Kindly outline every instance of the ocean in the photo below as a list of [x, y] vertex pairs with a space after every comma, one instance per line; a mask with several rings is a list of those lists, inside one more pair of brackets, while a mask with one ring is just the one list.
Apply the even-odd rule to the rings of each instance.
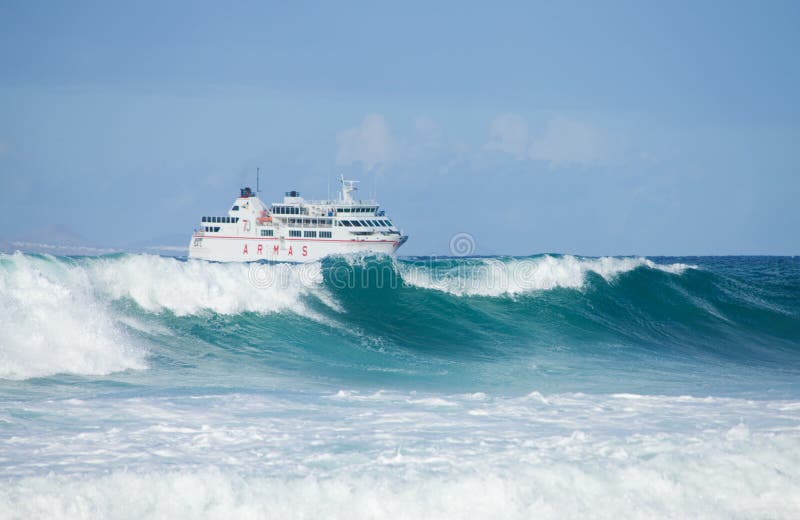
[[67, 257], [17, 253], [0, 255], [0, 518], [617, 518], [800, 518], [800, 257], [580, 257], [564, 255], [461, 258], [334, 257], [312, 264], [220, 264], [143, 254]]

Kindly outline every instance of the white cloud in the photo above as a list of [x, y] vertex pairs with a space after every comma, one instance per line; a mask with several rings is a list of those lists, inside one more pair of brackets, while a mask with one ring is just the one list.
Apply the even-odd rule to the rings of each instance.
[[528, 126], [525, 120], [518, 114], [509, 113], [497, 116], [491, 123], [490, 128], [490, 139], [485, 148], [492, 150], [496, 150], [510, 154], [520, 161], [528, 155]]
[[598, 162], [603, 158], [605, 145], [603, 137], [599, 131], [588, 123], [559, 116], [550, 120], [547, 124], [544, 136], [538, 140], [534, 140], [530, 147], [530, 157], [535, 160], [548, 161], [553, 168], [573, 164], [584, 166]]
[[390, 128], [384, 117], [379, 114], [372, 113], [366, 115], [360, 125], [354, 128], [341, 131], [337, 134], [338, 149], [337, 164], [342, 165], [348, 165], [360, 162], [367, 171], [374, 168], [383, 169], [394, 160], [397, 152], [397, 145]]

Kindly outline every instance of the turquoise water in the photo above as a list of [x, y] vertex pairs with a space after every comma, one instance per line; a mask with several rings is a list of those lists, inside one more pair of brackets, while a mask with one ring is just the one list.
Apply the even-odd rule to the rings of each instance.
[[19, 254], [0, 256], [0, 456], [3, 469], [0, 505], [1, 517], [395, 517], [794, 517], [800, 512], [800, 259], [783, 257], [589, 258], [555, 255], [479, 258], [333, 258], [307, 265], [217, 264], [145, 255], [69, 258]]

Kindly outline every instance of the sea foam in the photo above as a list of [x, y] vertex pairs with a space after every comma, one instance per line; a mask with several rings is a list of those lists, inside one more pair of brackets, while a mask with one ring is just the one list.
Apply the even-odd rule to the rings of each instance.
[[93, 280], [84, 270], [59, 263], [47, 258], [35, 258], [16, 254], [0, 256], [0, 326], [0, 378], [21, 379], [60, 373], [83, 374], [106, 374], [127, 369], [140, 369], [145, 367], [145, 350], [136, 346], [116, 325], [107, 307], [95, 297]]
[[236, 314], [244, 312], [268, 313], [286, 311], [307, 313], [301, 297], [313, 291], [325, 301], [323, 291], [318, 290], [322, 280], [321, 265], [317, 263], [296, 265], [284, 264], [245, 264], [241, 263], [223, 264], [195, 260], [181, 261], [173, 258], [150, 255], [127, 255], [122, 257], [94, 259], [86, 268], [97, 289], [111, 299], [129, 298], [146, 311], [155, 312], [169, 311], [179, 316], [196, 314], [206, 311], [222, 314]]
[[[13, 442], [0, 443], [8, 474], [0, 490], [0, 516], [26, 518], [526, 518], [720, 518], [743, 517], [796, 518], [800, 510], [797, 482], [800, 459], [796, 418], [774, 413], [796, 402], [757, 402], [739, 399], [691, 399], [662, 396], [555, 394], [516, 397], [444, 395], [450, 406], [431, 406], [437, 395], [385, 391], [366, 400], [351, 398], [360, 394], [344, 390], [325, 400], [295, 394], [255, 395], [233, 394], [192, 397], [76, 400], [25, 404], [39, 416], [66, 421], [62, 430], [47, 430], [31, 439], [20, 426]], [[61, 469], [57, 472], [41, 473], [44, 461]], [[104, 425], [75, 433], [81, 422]], [[103, 424], [103, 417], [114, 416], [114, 424]]]
[[680, 274], [693, 267], [685, 264], [659, 264], [641, 257], [624, 258], [612, 257], [590, 258], [544, 255], [530, 258], [490, 259], [466, 259], [448, 267], [397, 262], [397, 268], [406, 284], [422, 288], [438, 290], [459, 296], [512, 296], [524, 293], [562, 288], [579, 289], [583, 287], [588, 273], [595, 273], [607, 281], [611, 281], [621, 274], [641, 268], [658, 270], [674, 274]]
[[288, 265], [238, 264], [216, 264], [199, 261], [185, 261], [151, 255], [129, 255], [75, 259], [17, 254], [0, 256], [0, 306], [4, 311], [0, 316], [0, 378], [21, 379], [62, 373], [96, 375], [146, 367], [147, 349], [137, 344], [120, 324], [140, 330], [135, 324], [142, 321], [113, 311], [113, 301], [130, 300], [148, 313], [170, 312], [179, 316], [210, 312], [221, 314], [248, 312], [266, 313], [288, 311], [315, 317], [302, 301], [304, 295], [314, 292], [320, 300], [336, 309], [335, 304], [320, 287], [322, 278], [320, 264]]

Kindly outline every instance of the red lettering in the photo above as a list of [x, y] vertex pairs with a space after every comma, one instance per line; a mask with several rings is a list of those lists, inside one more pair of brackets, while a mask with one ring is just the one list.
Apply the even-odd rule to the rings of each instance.
[[302, 256], [307, 256], [308, 252], [308, 250], [307, 246], [303, 246], [302, 249]]
[[248, 253], [248, 246], [246, 243], [243, 248], [243, 255], [247, 255]]
[[260, 255], [262, 254], [263, 250], [263, 244], [261, 244], [259, 243], [257, 247], [257, 254]]
[[273, 254], [278, 254], [279, 252], [279, 245], [275, 244], [273, 247]]
[[293, 255], [293, 249], [291, 245], [288, 250], [288, 255]]

